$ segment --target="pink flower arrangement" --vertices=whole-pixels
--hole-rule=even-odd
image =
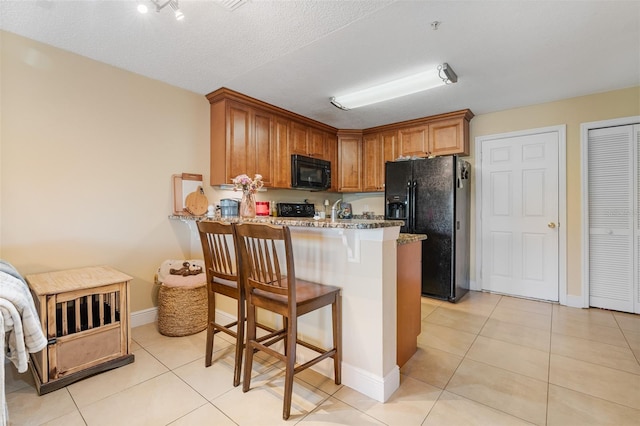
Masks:
[[[234,184],[234,191],[239,191],[248,192],[254,195],[259,189],[263,187],[262,175],[256,174],[253,179],[249,178],[246,174],[241,174],[232,179],[232,183]]]

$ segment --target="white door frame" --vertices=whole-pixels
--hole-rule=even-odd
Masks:
[[[482,194],[482,172],[481,168],[482,158],[482,145],[484,141],[506,138],[528,136],[543,133],[558,132],[558,138],[558,237],[559,241],[558,254],[558,267],[559,303],[567,306],[566,257],[567,227],[566,210],[566,125],[553,126],[506,133],[475,137],[475,169],[474,176],[476,180],[475,189],[475,247],[476,279],[472,289],[482,291]]]
[[[589,130],[600,128],[608,127],[632,125],[640,123],[640,116],[633,116],[593,122],[581,123],[581,130],[580,142],[581,150],[581,192],[582,232],[581,256],[582,260],[582,281],[581,285],[582,293],[582,307],[588,308],[590,304],[589,267],[589,212],[588,181],[588,136]]]

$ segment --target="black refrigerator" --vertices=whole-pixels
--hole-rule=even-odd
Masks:
[[[422,295],[434,298],[456,302],[468,292],[469,280],[470,236],[469,232],[470,206],[470,164],[454,155],[386,163],[385,199],[386,203],[385,219],[404,221],[400,233],[427,234],[427,239],[422,241]]]

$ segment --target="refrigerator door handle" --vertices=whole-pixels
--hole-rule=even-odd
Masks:
[[[417,180],[414,180],[412,185],[411,192],[412,192],[411,197],[411,232],[415,232],[415,227],[416,217],[415,219],[416,211],[416,196]]]
[[[406,207],[405,205],[406,211],[405,215],[406,219],[406,232],[410,232],[411,228],[412,213],[411,210],[411,181],[407,181],[406,198]]]

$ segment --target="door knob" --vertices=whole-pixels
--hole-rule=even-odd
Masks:
[[[552,229],[556,228],[556,224],[552,222],[550,222],[549,224],[548,222],[548,227]]]

